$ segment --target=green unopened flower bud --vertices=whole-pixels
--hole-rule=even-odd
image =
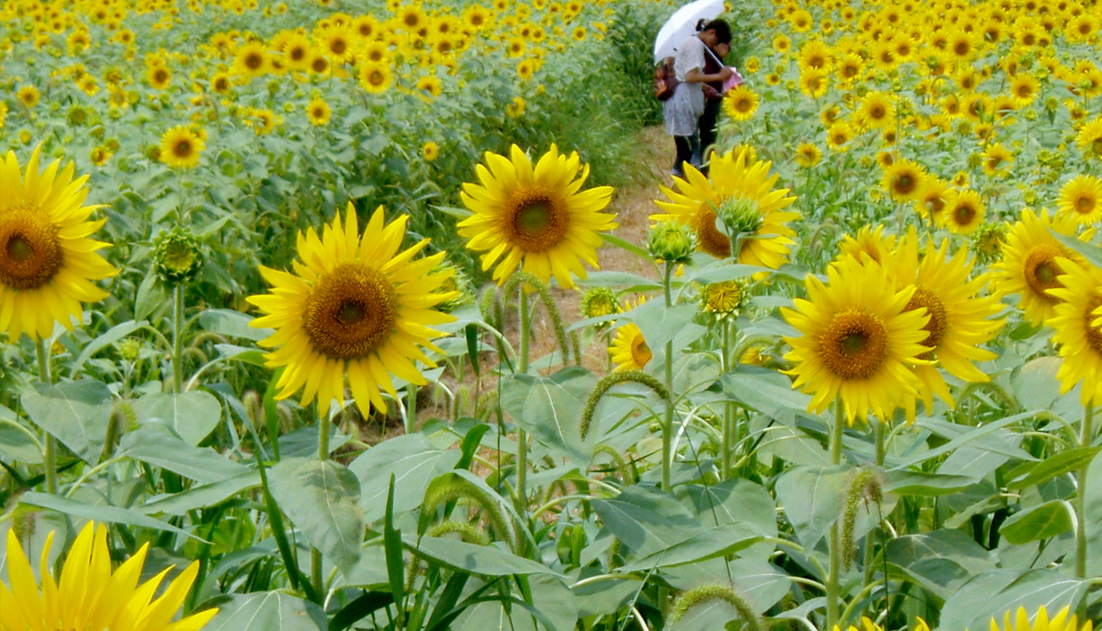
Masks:
[[[115,137],[108,137],[104,143],[104,147],[108,150],[112,152],[117,152],[120,146],[119,140]]]
[[[973,233],[971,247],[979,263],[987,265],[1001,260],[1003,248],[1006,241],[1007,230],[1004,224],[998,223],[984,223]]]
[[[199,243],[192,233],[187,228],[177,227],[170,231],[159,234],[154,241],[154,271],[165,283],[174,284],[190,281],[197,275],[202,266],[203,258]]]
[[[448,262],[443,262],[433,272],[440,272],[450,269],[455,272],[442,283],[438,291],[445,293],[457,291],[459,295],[439,304],[436,308],[448,314],[473,300],[473,290],[471,281],[468,275],[459,268]]]
[[[124,360],[133,362],[138,359],[141,348],[141,342],[134,338],[127,338],[120,341],[116,344],[116,349],[120,357]]]
[[[729,280],[703,285],[700,289],[701,308],[706,313],[711,314],[721,319],[732,315],[737,316],[745,298],[745,285],[738,280]]]
[[[79,105],[73,105],[68,112],[67,119],[70,124],[76,126],[80,126],[84,124],[88,121],[88,111]]]
[[[622,309],[615,293],[606,287],[592,287],[583,294],[581,309],[584,318],[595,318],[620,313]],[[609,323],[605,322],[598,325],[598,328],[606,327]]]
[[[752,234],[758,230],[764,222],[764,218],[761,212],[757,200],[739,196],[725,199],[719,206],[718,218],[726,228],[726,232],[732,237],[742,234]]]
[[[689,226],[676,221],[668,220],[656,223],[648,229],[647,242],[648,251],[654,258],[670,263],[686,263],[697,246],[695,236]]]
[[[1059,105],[1059,100],[1055,97],[1050,97],[1045,100],[1044,106],[1046,110],[1054,112],[1058,109]]]
[[[275,96],[278,92],[281,86],[281,81],[273,79],[267,82],[267,90],[271,96]]]

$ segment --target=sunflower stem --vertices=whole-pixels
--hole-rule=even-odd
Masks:
[[[175,288],[174,293],[173,349],[173,393],[181,394],[183,375],[182,356],[184,301],[184,288],[183,283],[178,283]]]
[[[1076,501],[1077,528],[1076,537],[1076,577],[1080,579],[1087,579],[1087,541],[1085,507],[1086,509],[1086,489],[1088,464],[1078,472],[1078,491]],[[1093,442],[1093,410],[1094,402],[1093,400],[1085,407],[1082,424],[1080,441],[1082,448],[1090,447]]]
[[[673,457],[672,450],[672,444],[674,415],[673,390],[672,386],[673,376],[672,364],[673,356],[673,348],[672,339],[666,342],[664,372],[667,395],[665,399],[665,416],[662,428],[662,488],[668,492],[672,492],[671,477],[671,470]],[[673,263],[665,261],[664,290],[666,308],[672,307],[672,280]]]
[[[729,401],[724,404],[724,413],[722,443],[722,456],[721,460],[722,466],[721,477],[725,480],[729,479],[731,471],[732,452],[734,443],[734,404]],[[728,318],[724,318],[722,322],[722,343],[721,358],[722,370],[725,375],[731,371],[731,325]]]
[[[57,487],[56,444],[54,436],[45,430],[44,452],[43,456],[44,464],[44,473],[47,493],[57,495]],[[43,339],[36,338],[35,342],[37,363],[40,382],[45,385],[50,385],[52,381],[49,364],[49,356]]]
[[[315,404],[319,435],[318,442],[318,460],[324,462],[329,459],[331,422],[328,412],[323,413],[319,405]],[[315,547],[311,547],[311,581],[317,594],[323,594],[323,567],[321,551]]]
[[[873,543],[874,534],[880,533],[882,537],[883,528],[875,528],[866,536],[864,570],[864,583],[867,589],[871,587],[874,583],[874,568],[875,557]],[[882,470],[886,456],[886,446],[887,424],[882,420],[877,420],[876,425],[876,464]]]
[[[518,304],[520,327],[520,346],[519,369],[520,374],[527,374],[529,369],[529,342],[531,323],[527,294],[523,282],[518,284],[519,299]],[[517,433],[518,448],[517,459],[517,494],[520,512],[524,513],[527,506],[526,480],[527,476],[527,446],[528,438],[527,433],[523,428],[518,426]]]
[[[832,524],[829,536],[829,564],[826,588],[827,610],[827,620],[826,629],[831,630],[839,623],[839,572],[841,564],[841,541],[839,523],[836,519]],[[841,461],[843,431],[845,419],[842,399],[838,398],[835,402],[835,415],[834,424],[831,429],[830,444],[831,461],[833,465],[839,465]]]

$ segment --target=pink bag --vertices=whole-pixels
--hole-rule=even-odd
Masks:
[[[738,72],[736,68],[732,66],[728,66],[732,74],[724,81],[723,88],[723,93],[725,94],[732,89],[741,85],[744,83],[744,79]]]

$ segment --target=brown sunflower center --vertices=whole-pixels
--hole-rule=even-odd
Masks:
[[[633,362],[639,366],[644,366],[652,359],[653,355],[643,336],[639,334],[633,338],[631,345],[631,351]]]
[[[306,51],[305,47],[301,46],[296,46],[291,49],[289,53],[289,57],[294,61],[298,62],[302,60],[306,57]]]
[[[944,210],[945,204],[945,200],[940,193],[933,193],[925,199],[925,205],[930,214],[935,216],[940,214]]]
[[[741,97],[736,102],[736,110],[741,113],[746,113],[750,111],[753,107],[753,103],[751,99],[746,97]]]
[[[1075,200],[1075,210],[1082,214],[1089,214],[1095,209],[1095,201],[1094,197],[1088,194],[1080,194]]]
[[[953,210],[953,216],[956,224],[962,226],[968,226],[976,216],[976,209],[969,204],[959,204]]]
[[[385,81],[385,75],[381,72],[377,70],[373,70],[368,77],[368,81],[371,85],[376,86],[382,85]]]
[[[886,111],[883,105],[878,104],[874,104],[869,111],[869,115],[871,119],[877,120],[882,119],[886,115]]]
[[[932,349],[919,358],[924,359],[930,359],[940,346],[944,339],[948,330],[947,314],[943,304],[936,294],[925,289],[917,288],[904,311],[909,311],[923,306],[926,310],[930,320],[922,327],[927,333],[927,337],[919,343]]]
[[[346,52],[347,48],[347,42],[344,40],[339,38],[331,41],[329,46],[332,53],[336,55],[342,55]]]
[[[183,138],[174,143],[172,150],[174,155],[179,158],[189,158],[193,153],[193,146],[191,140],[186,138]]]
[[[1091,144],[1091,147],[1095,155],[1102,156],[1102,136],[1093,140]]]
[[[0,284],[20,290],[32,290],[49,283],[63,264],[63,253],[57,229],[47,215],[34,206],[18,206],[5,212],[0,219]]]
[[[894,179],[893,189],[896,194],[901,195],[908,195],[914,192],[917,187],[917,181],[913,174],[904,172],[897,175]]]
[[[505,216],[505,229],[509,237],[509,241],[519,246],[522,250],[530,252],[542,252],[559,244],[565,236],[568,228],[569,219],[563,201],[538,190],[523,190],[518,192],[510,204]]]
[[[1102,353],[1102,329],[1092,324],[1097,317],[1094,313],[1102,304],[1102,295],[1096,294],[1087,305],[1084,314],[1085,323],[1084,327],[1086,332],[1087,344],[1091,349],[1098,353]]]
[[[1066,252],[1061,248],[1052,244],[1042,244],[1031,249],[1023,265],[1023,273],[1025,281],[1033,292],[1035,297],[1045,302],[1052,304],[1060,302],[1058,298],[1049,294],[1047,290],[1061,286],[1058,280],[1060,271],[1054,259],[1059,256],[1066,256]]]
[[[363,357],[380,348],[393,331],[398,309],[396,292],[382,272],[357,263],[344,263],[322,277],[306,300],[304,328],[313,348],[332,359],[353,359]]]
[[[731,253],[731,243],[728,236],[719,231],[716,226],[717,215],[712,209],[705,209],[698,212],[694,218],[693,229],[697,236],[699,249],[717,258],[727,258]]]
[[[261,68],[263,64],[263,55],[254,52],[248,54],[244,59],[244,65],[250,69],[255,70]]]
[[[819,342],[820,356],[826,368],[835,375],[845,379],[866,379],[875,375],[886,358],[887,344],[887,332],[885,326],[878,317],[863,311],[851,309],[837,314],[821,335]]]

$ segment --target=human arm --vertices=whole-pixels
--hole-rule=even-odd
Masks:
[[[718,73],[705,74],[700,70],[695,68],[689,71],[683,81],[690,83],[706,83],[720,81],[724,81],[731,76],[731,71],[729,67],[723,66]]]

